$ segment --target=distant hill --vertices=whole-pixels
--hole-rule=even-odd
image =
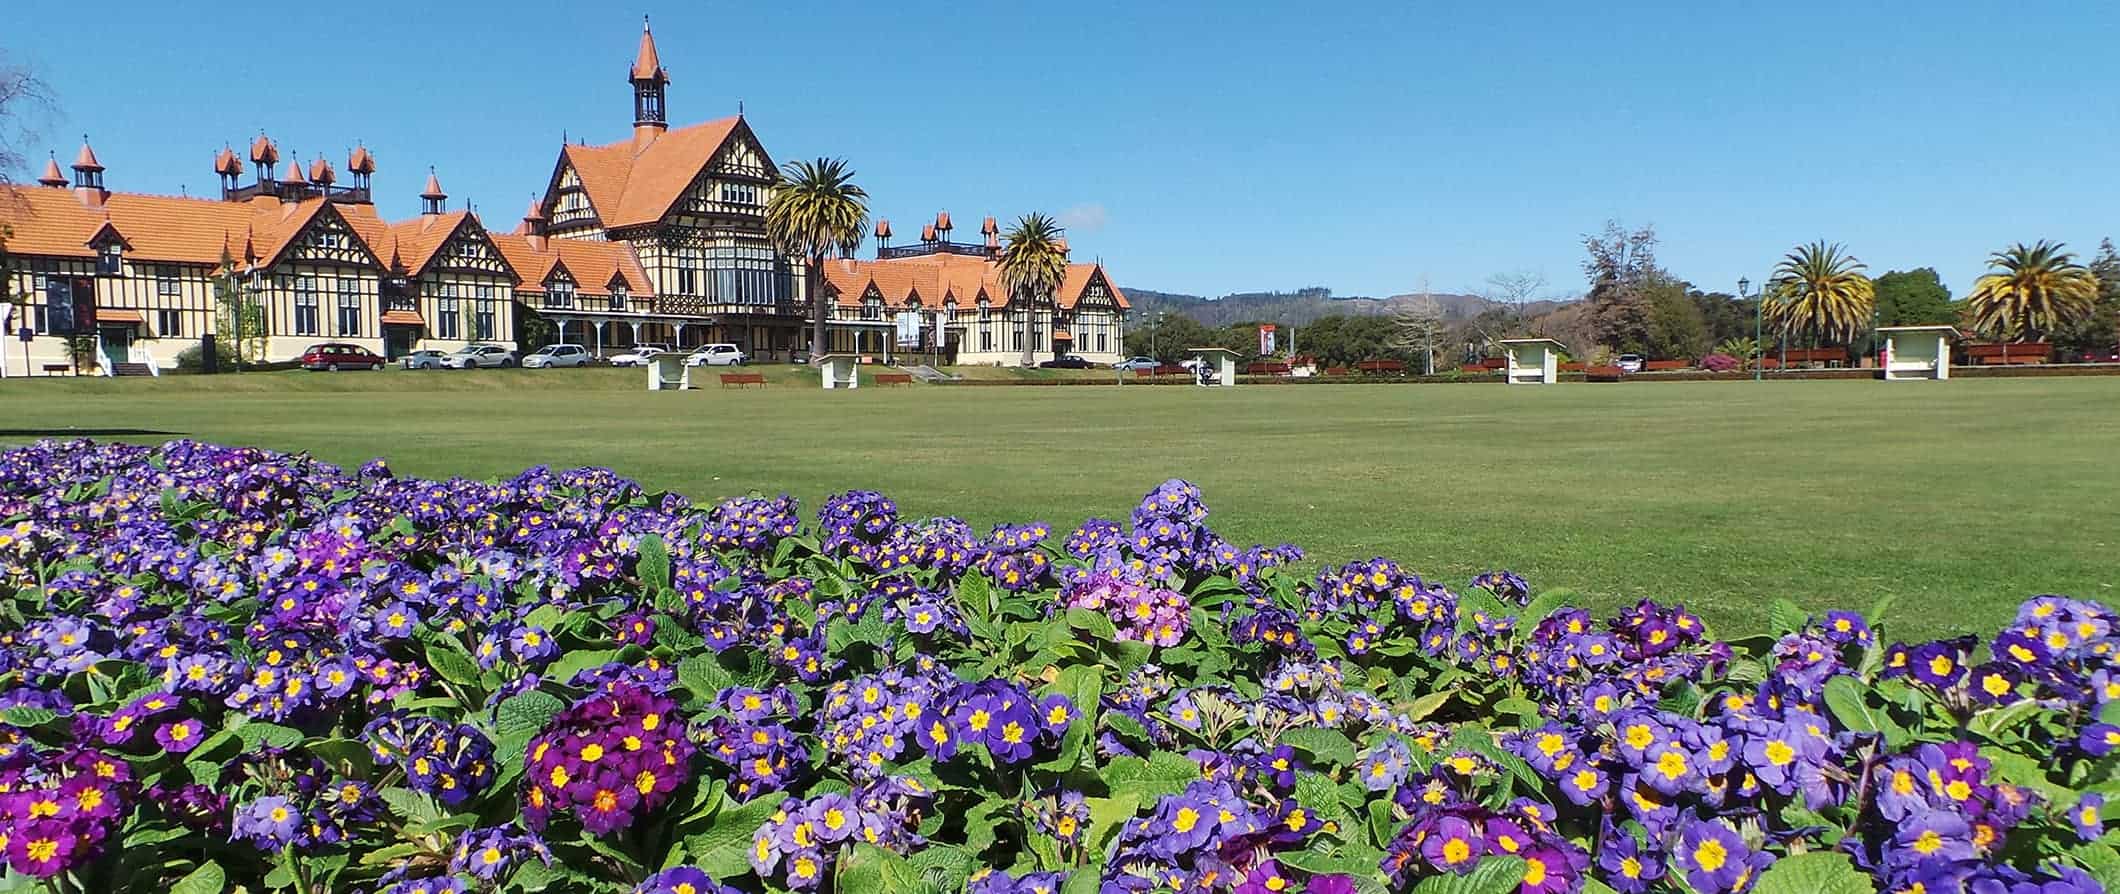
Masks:
[[[1301,325],[1326,315],[1394,315],[1406,310],[1425,309],[1447,323],[1468,319],[1502,304],[1480,296],[1454,293],[1403,294],[1382,298],[1332,295],[1326,288],[1309,288],[1288,292],[1257,292],[1235,293],[1216,298],[1121,286],[1134,308],[1135,319],[1160,311],[1184,314],[1211,328],[1252,321]],[[1530,316],[1542,315],[1563,302],[1539,301],[1526,304],[1524,310]]]

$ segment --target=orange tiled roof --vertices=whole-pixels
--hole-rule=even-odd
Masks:
[[[563,158],[580,178],[590,203],[606,228],[658,222],[737,129],[744,126],[740,115],[667,131],[642,148],[632,140],[598,146],[570,145],[563,147]]]
[[[382,313],[381,322],[387,325],[424,325],[424,319],[417,311],[399,310],[393,310]]]
[[[98,323],[143,323],[144,319],[141,310],[134,309],[99,308],[96,312],[96,319]]]
[[[436,215],[424,215],[389,225],[389,233],[394,242],[392,248],[398,253],[408,275],[418,276],[441,248],[471,214],[467,209]]]
[[[869,284],[874,283],[886,306],[901,306],[917,294],[923,307],[934,308],[950,303],[969,309],[983,296],[993,308],[1006,307],[1010,299],[996,263],[984,257],[939,253],[884,260],[827,260],[826,283],[841,306],[858,306]],[[1098,264],[1071,264],[1056,296],[1060,310],[1074,309],[1092,280],[1104,272]],[[1104,281],[1120,310],[1131,307],[1126,298],[1105,274]]]
[[[15,231],[8,246],[14,254],[82,258],[93,257],[88,241],[107,223],[126,238],[131,256],[142,260],[209,264],[218,263],[224,243],[251,223],[254,213],[249,205],[203,199],[116,192],[109,194],[100,208],[89,208],[70,190],[35,187],[0,186],[0,221]]]
[[[555,266],[563,266],[581,289],[596,291],[604,290],[614,279],[623,281],[633,296],[651,296],[655,294],[651,281],[628,243],[490,234],[490,238],[520,279],[519,292],[543,293],[545,283]]]

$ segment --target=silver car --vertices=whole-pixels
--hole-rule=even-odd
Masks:
[[[655,354],[672,351],[669,345],[658,343],[642,343],[624,351],[610,356],[607,361],[612,365],[623,367],[646,366]]]
[[[438,369],[444,368],[443,360],[445,356],[441,351],[429,349],[422,349],[399,357],[402,368],[407,370]]]
[[[505,348],[495,345],[468,345],[463,348],[444,356],[442,360],[443,366],[450,369],[462,369],[512,367],[516,362],[513,354]]]
[[[522,364],[525,369],[543,368],[580,367],[588,365],[593,355],[582,345],[561,343],[546,346],[523,357]]]

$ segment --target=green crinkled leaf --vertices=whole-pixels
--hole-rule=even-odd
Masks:
[[[427,643],[425,653],[429,665],[442,679],[455,684],[474,687],[480,684],[481,671],[472,655],[453,639],[445,636],[439,636]]]
[[[1074,706],[1076,714],[1064,735],[1054,758],[1037,766],[1042,769],[1064,772],[1093,759],[1093,737],[1103,686],[1100,668],[1095,665],[1072,665],[1060,671],[1055,681],[1046,688],[1046,693],[1066,696]]]
[[[15,706],[0,711],[0,722],[17,727],[24,728],[38,726],[56,719],[60,715],[52,709],[32,706]]]
[[[868,891],[919,894],[936,890],[919,870],[904,857],[885,849],[863,842],[857,844],[843,857],[836,870],[838,890],[851,892]]]
[[[636,563],[636,573],[641,582],[653,591],[668,589],[672,586],[671,563],[667,545],[661,536],[653,533],[642,536],[638,545],[638,557]]]
[[[1278,741],[1310,756],[1315,763],[1338,766],[1353,764],[1356,754],[1355,744],[1345,735],[1337,730],[1316,727],[1297,727],[1283,732]]]
[[[676,670],[678,681],[700,699],[713,699],[724,689],[734,685],[734,676],[721,666],[713,654],[698,654],[687,657],[678,663]]]
[[[1147,758],[1119,757],[1106,762],[1103,775],[1115,796],[1124,791],[1140,795],[1142,803],[1148,803],[1161,796],[1178,793],[1192,782],[1201,778],[1199,764],[1190,758],[1170,752],[1156,751]]]
[[[686,837],[683,848],[690,854],[692,863],[717,880],[725,880],[751,873],[749,853],[756,830],[770,819],[776,808],[788,795],[784,792],[773,792],[738,806],[726,807],[714,816],[710,825],[705,831]]]
[[[1519,889],[1526,869],[1525,860],[1512,856],[1486,857],[1470,872],[1462,876],[1447,874],[1424,879],[1412,888],[1412,894],[1509,894]]]
[[[1876,890],[1871,877],[1856,868],[1846,855],[1822,851],[1782,858],[1762,874],[1751,890],[1752,894],[1873,894]]]
[[[1447,689],[1429,693],[1418,698],[1404,708],[1401,712],[1407,720],[1415,722],[1421,721],[1438,711],[1456,695],[1456,691]]]
[[[2068,850],[2068,856],[2109,891],[2120,890],[2120,852],[2116,852],[2111,845],[2099,842],[2092,842],[2079,845]]]
[[[541,691],[531,690],[511,696],[500,703],[496,709],[496,730],[504,736],[514,733],[525,733],[533,735],[544,728],[554,716],[565,709],[565,703],[555,696]]]
[[[1096,855],[1103,854],[1108,843],[1113,840],[1125,822],[1135,817],[1142,803],[1139,794],[1134,792],[1123,792],[1108,798],[1090,798],[1085,800],[1091,814],[1085,840],[1089,853]]]
[[[1526,635],[1540,623],[1557,611],[1572,607],[1572,601],[1577,595],[1575,590],[1568,588],[1554,588],[1539,592],[1518,614],[1520,622],[1516,627],[1520,635]]]
[[[170,894],[221,894],[229,882],[229,873],[220,868],[220,864],[211,860],[207,860],[170,886]]]
[[[1768,626],[1777,634],[1795,633],[1803,629],[1809,623],[1809,613],[1787,598],[1776,598],[1768,605]]]
[[[256,750],[261,744],[282,748],[290,748],[302,742],[304,737],[300,730],[261,721],[251,721],[234,728],[233,734],[241,743],[245,751]]]
[[[2014,730],[2043,710],[2037,702],[2028,700],[1975,713],[1967,728],[1975,734],[1993,741]]]
[[[379,790],[377,794],[394,813],[408,824],[427,824],[440,820],[444,815],[432,799],[426,795],[401,787],[387,787]]]
[[[577,649],[564,652],[543,671],[543,678],[566,684],[582,671],[602,666],[620,659],[624,649],[584,650]]]

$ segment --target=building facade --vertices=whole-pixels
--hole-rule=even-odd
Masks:
[[[778,253],[767,234],[764,215],[776,181],[777,165],[741,115],[673,129],[667,122],[668,73],[646,27],[627,77],[634,109],[631,138],[610,144],[563,144],[543,191],[509,233],[491,233],[474,212],[449,209],[438,178],[429,172],[416,219],[384,222],[372,203],[375,155],[359,147],[346,160],[347,181],[324,159],[281,161],[279,146],[261,134],[245,156],[225,147],[213,160],[221,194],[218,200],[110,191],[94,152],[84,143],[68,177],[53,160],[36,186],[0,185],[0,224],[10,228],[8,277],[23,303],[9,325],[16,373],[26,344],[30,367],[66,363],[79,346],[92,346],[94,366],[172,366],[208,332],[226,341],[238,318],[248,321],[252,359],[285,361],[320,341],[356,343],[386,356],[485,342],[515,348],[519,320],[540,317],[563,339],[606,355],[643,343],[683,349],[717,341],[736,344],[761,361],[784,360],[809,349],[811,314],[803,260]],[[945,214],[918,245],[890,248],[888,223],[879,223],[876,258],[830,262],[830,350],[885,356],[912,352],[939,362],[1033,364],[1069,351],[1099,362],[1120,359],[1127,304],[1099,264],[1071,264],[1064,287],[1051,300],[1013,301],[998,284],[999,233],[989,217],[983,246],[951,243]]]

